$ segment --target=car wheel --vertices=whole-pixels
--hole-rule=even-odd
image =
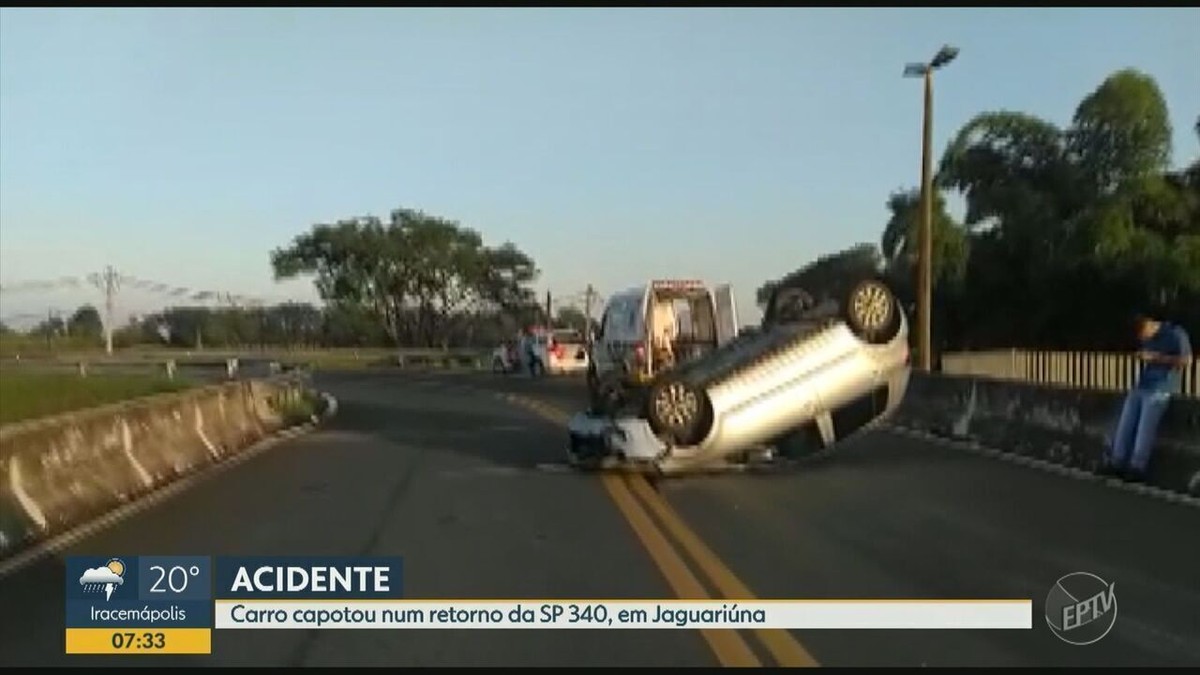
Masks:
[[[897,336],[900,326],[900,318],[897,301],[888,287],[878,280],[866,280],[857,284],[850,290],[844,305],[845,320],[853,332],[862,339],[872,343],[886,343]]]
[[[708,403],[702,390],[679,379],[668,377],[652,385],[646,400],[646,414],[652,428],[657,433],[666,435],[676,444],[687,445],[697,442],[707,430],[702,427],[708,411]]]

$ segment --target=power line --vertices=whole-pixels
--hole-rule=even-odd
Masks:
[[[292,298],[269,298],[248,294],[239,294],[226,291],[203,290],[145,279],[116,272],[110,265],[103,272],[90,274],[83,279],[76,277],[64,277],[52,280],[24,281],[0,285],[0,293],[43,292],[66,288],[78,288],[86,284],[93,285],[105,293],[106,303],[115,299],[116,291],[122,286],[151,293],[165,297],[199,302],[210,301],[236,308],[249,307],[261,307],[298,301]]]
[[[51,280],[29,281],[5,284],[0,284],[0,292],[13,292],[32,291],[49,290],[66,287],[79,287],[83,284],[79,278],[71,277],[63,277],[59,279]]]

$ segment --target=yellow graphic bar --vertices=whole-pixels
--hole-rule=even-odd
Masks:
[[[66,628],[65,653],[70,654],[212,654],[211,628],[169,628],[165,629],[127,628]]]

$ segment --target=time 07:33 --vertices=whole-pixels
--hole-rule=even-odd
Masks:
[[[165,633],[158,632],[145,632],[141,633],[131,632],[115,632],[112,636],[112,646],[117,649],[163,649],[166,645]]]

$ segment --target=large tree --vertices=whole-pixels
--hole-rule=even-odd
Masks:
[[[919,189],[894,192],[888,199],[887,205],[891,215],[882,235],[880,250],[891,274],[898,279],[911,279],[914,275],[919,252],[919,230],[921,222],[921,197]],[[943,282],[957,285],[962,279],[966,268],[968,251],[966,232],[947,211],[944,195],[939,191],[933,190],[934,200],[932,207],[931,227],[933,260],[932,273],[935,286]]]
[[[333,224],[317,224],[308,232],[297,236],[290,246],[273,251],[271,261],[277,280],[313,273],[316,287],[324,301],[343,307],[357,307],[376,319],[396,344],[411,343],[445,346],[454,331],[455,316],[517,307],[533,298],[527,284],[536,279],[537,271],[531,259],[510,242],[495,248],[485,246],[479,233],[452,221],[410,209],[395,209],[386,224],[374,217],[346,220]]]
[[[1180,320],[1200,321],[1200,223],[1200,160],[1181,172],[1167,172],[1171,130],[1164,99],[1152,77],[1126,69],[1107,78],[1080,103],[1067,129],[1022,112],[996,111],[979,114],[955,134],[940,162],[936,186],[961,193],[967,202],[964,222],[960,225],[946,212],[942,194],[937,191],[933,208],[934,314],[942,345],[1111,347],[1122,343],[1130,311],[1156,308]],[[891,194],[880,247],[893,283],[902,296],[912,297],[920,192],[911,190]],[[772,283],[759,290],[759,302],[767,299]]]
[[[97,339],[103,335],[103,323],[99,313],[93,305],[83,305],[76,310],[67,323],[67,331],[70,335],[90,339]]]
[[[966,198],[969,257],[962,294],[950,311],[964,317],[954,341],[972,346],[1023,346],[1115,348],[1126,340],[1127,315],[1136,309],[1156,309],[1179,320],[1196,320],[1194,307],[1200,306],[1200,212],[1195,165],[1182,172],[1168,172],[1171,126],[1162,94],[1152,78],[1129,69],[1110,75],[1081,101],[1066,129],[1024,113],[1009,111],[984,112],[970,121],[954,136],[940,163],[937,181],[944,188],[958,191]],[[885,229],[885,244],[896,225],[890,222]]]

